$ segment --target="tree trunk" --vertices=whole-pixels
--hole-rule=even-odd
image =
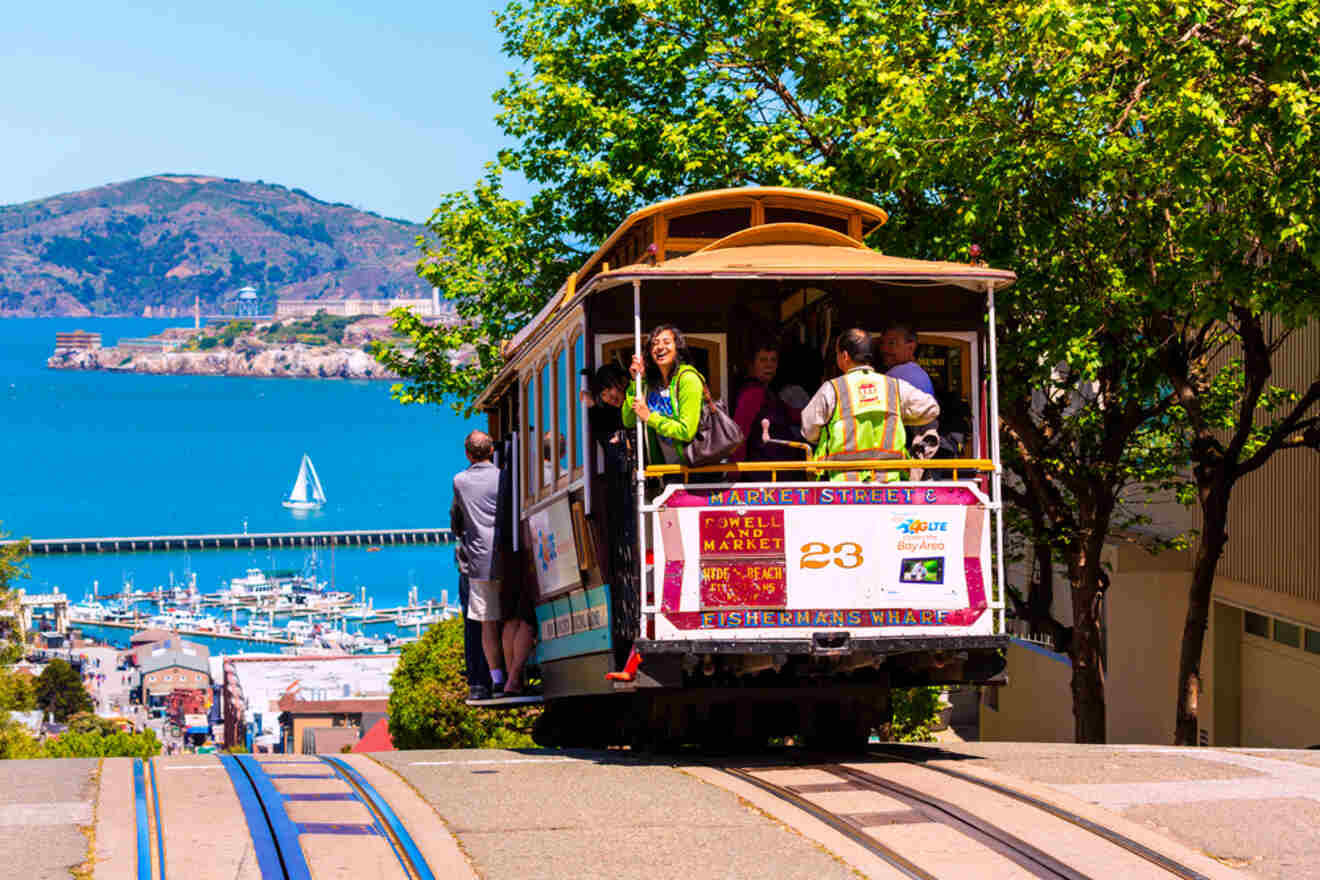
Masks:
[[[1072,580],[1073,626],[1070,655],[1072,662],[1072,688],[1075,725],[1075,743],[1104,743],[1106,739],[1106,722],[1105,689],[1102,649],[1101,614],[1103,593],[1097,561],[1083,560]]]
[[[1226,527],[1230,494],[1224,476],[1219,475],[1206,485],[1200,486],[1198,492],[1203,521],[1201,535],[1197,546],[1181,645],[1174,745],[1197,745],[1199,700],[1201,689],[1201,660],[1208,623],[1216,569],[1228,539]]]

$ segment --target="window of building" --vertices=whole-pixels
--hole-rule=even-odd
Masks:
[[[1244,628],[1246,633],[1265,638],[1269,638],[1269,618],[1263,615],[1257,614],[1248,611],[1244,613]]]
[[[1273,636],[1275,641],[1292,647],[1300,647],[1301,643],[1300,638],[1300,626],[1275,619],[1274,624],[1274,634]]]
[[[1311,653],[1320,654],[1320,631],[1312,630],[1308,629],[1305,634],[1305,641],[1304,646],[1305,650]]]

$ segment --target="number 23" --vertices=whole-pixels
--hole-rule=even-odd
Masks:
[[[854,542],[844,542],[836,545],[831,549],[825,542],[808,542],[801,547],[802,557],[798,567],[809,569],[819,569],[827,567],[831,562],[840,568],[849,569],[856,568],[863,564],[864,558],[861,546]],[[832,559],[822,558],[832,553],[836,554]]]

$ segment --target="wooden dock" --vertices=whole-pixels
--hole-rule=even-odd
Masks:
[[[214,534],[101,537],[35,538],[30,540],[30,554],[35,555],[82,553],[109,553],[256,548],[268,549],[330,547],[380,547],[444,543],[453,542],[453,533],[447,528],[402,529]],[[0,547],[17,542],[12,540],[0,541]]]

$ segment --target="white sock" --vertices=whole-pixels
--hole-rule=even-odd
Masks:
[[[505,682],[505,675],[503,670],[499,669],[491,670],[492,683],[497,687],[501,685]]]

